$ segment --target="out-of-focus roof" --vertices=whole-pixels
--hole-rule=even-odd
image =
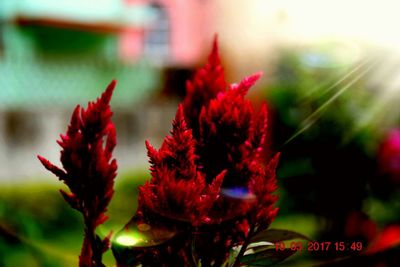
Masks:
[[[0,17],[7,20],[14,20],[39,24],[51,24],[72,26],[76,25],[81,27],[95,28],[95,25],[113,29],[118,29],[128,27],[142,27],[150,23],[155,19],[157,15],[155,11],[151,6],[143,4],[133,5],[125,5],[124,1],[116,0],[20,0],[2,0],[0,4]]]

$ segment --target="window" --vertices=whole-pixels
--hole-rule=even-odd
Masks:
[[[158,4],[151,4],[151,8],[155,14],[155,19],[148,29],[145,36],[144,52],[146,57],[153,61],[157,63],[164,63],[168,60],[169,56],[170,44],[170,24],[168,15],[166,11],[163,7]]]

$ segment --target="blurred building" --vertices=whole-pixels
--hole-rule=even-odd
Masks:
[[[112,101],[119,140],[116,155],[123,169],[139,165],[143,166],[146,162],[144,143],[145,138],[161,139],[169,130],[169,122],[175,110],[175,103],[162,102],[154,103],[148,96],[163,88],[164,73],[171,73],[171,69],[190,69],[199,63],[212,37],[212,33],[207,25],[211,25],[212,5],[209,1],[193,0],[189,1],[169,0],[151,1],[133,0],[1,0],[0,8],[0,180],[10,180],[16,177],[43,173],[34,155],[42,154],[57,162],[59,148],[55,142],[59,134],[65,131],[70,114],[77,103],[85,105],[87,101],[95,99],[112,79],[118,79],[118,86]]]

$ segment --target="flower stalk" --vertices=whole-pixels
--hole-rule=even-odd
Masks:
[[[54,174],[68,186],[70,192],[60,190],[63,197],[68,204],[82,214],[85,227],[84,232],[84,238],[79,263],[79,267],[103,267],[102,255],[110,246],[110,234],[103,239],[96,235],[96,228],[107,220],[105,213],[114,192],[113,187],[117,169],[116,159],[112,159],[112,153],[116,143],[115,127],[111,120],[112,114],[109,103],[117,81],[112,81],[105,91],[97,101],[88,103],[87,109],[83,109],[78,104],[73,113],[66,134],[60,136],[58,143],[61,147],[61,161],[63,168],[57,167],[42,156],[37,156],[45,168]]]

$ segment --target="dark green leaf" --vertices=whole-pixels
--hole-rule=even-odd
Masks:
[[[309,238],[299,233],[292,231],[280,229],[268,229],[270,230],[265,230],[258,233],[251,239],[251,242],[256,242],[265,241],[273,243],[280,241],[284,241],[288,240],[299,239],[310,240]]]
[[[250,254],[246,255],[240,260],[242,264],[250,266],[270,266],[280,262],[284,260],[295,253],[296,253],[296,250],[287,249],[281,250],[272,249],[268,249],[262,251],[258,253]]]

